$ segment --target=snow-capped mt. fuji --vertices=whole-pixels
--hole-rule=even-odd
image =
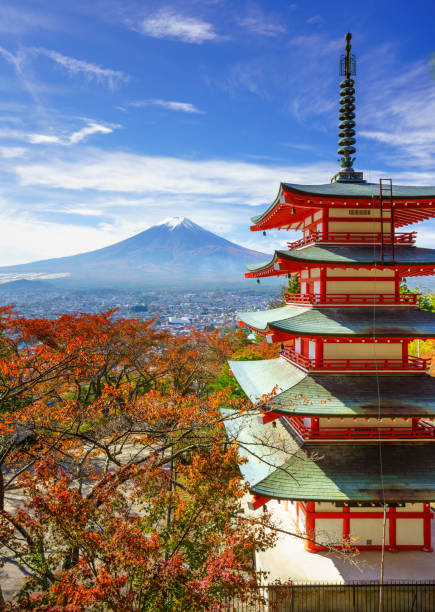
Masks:
[[[171,231],[175,229],[180,226],[182,226],[189,229],[193,229],[197,228],[197,229],[201,230],[202,228],[194,223],[189,219],[183,216],[184,217],[171,217],[164,220],[161,224],[157,224],[157,226],[162,225],[168,227]]]
[[[229,241],[201,227],[186,217],[172,217],[132,237],[104,248],[82,254],[36,262],[15,266],[0,268],[0,280],[3,275],[14,273],[15,278],[25,278],[29,274],[38,274],[39,279],[49,274],[61,277],[56,279],[56,284],[65,283],[77,285],[153,285],[169,283],[180,286],[234,283],[240,283],[244,280],[245,264],[267,259],[263,253],[253,251]]]

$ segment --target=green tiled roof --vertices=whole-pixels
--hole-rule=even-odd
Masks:
[[[262,220],[276,205],[278,199],[283,190],[291,191],[296,193],[308,195],[329,197],[334,196],[338,198],[353,198],[357,197],[362,199],[367,198],[371,199],[379,195],[379,183],[330,183],[319,185],[303,185],[287,183],[281,183],[278,196],[272,204],[262,214],[252,217],[251,220],[254,224]],[[398,198],[402,199],[411,198],[435,198],[435,186],[413,186],[393,185],[393,198]]]
[[[287,183],[282,183],[282,189],[307,194],[343,197],[347,196],[352,197],[371,198],[374,196],[379,196],[379,183],[330,183],[318,185],[303,185]],[[404,198],[427,198],[433,197],[435,200],[435,186],[411,186],[399,185],[393,184],[393,197]]]
[[[270,401],[271,408],[284,414],[293,414],[301,416],[356,417],[377,417],[380,409],[381,416],[422,417],[435,418],[435,378],[428,375],[415,374],[405,375],[362,375],[306,374],[283,358],[258,361],[229,361],[230,368],[243,390],[253,403],[275,390],[275,394]],[[380,405],[378,398],[379,389]]]
[[[240,456],[248,458],[240,467],[243,477],[249,484],[251,492],[266,497],[296,500],[331,501],[382,501],[384,497],[387,502],[435,501],[435,443],[416,442],[412,444],[386,443],[381,445],[383,472],[381,480],[379,443],[356,444],[310,444],[308,449],[299,446],[295,439],[280,426],[275,429],[259,424],[254,417],[245,416],[225,422],[229,439],[238,439]]]
[[[379,247],[367,246],[363,247],[355,246],[350,247],[342,246],[314,246],[298,250],[277,250],[269,261],[253,264],[249,264],[245,267],[252,272],[259,271],[272,265],[280,258],[290,261],[323,264],[374,264],[381,265],[381,253]],[[395,263],[402,265],[435,265],[435,249],[431,249],[409,246],[409,247],[395,247]],[[388,246],[384,248],[384,265],[394,267],[391,258],[391,250]]]
[[[291,306],[285,306],[263,311],[242,312],[237,315],[239,319],[248,325],[260,330],[266,330],[270,321],[275,321],[282,320],[302,314],[303,314],[307,311],[307,307]]]
[[[319,336],[349,336],[370,337],[374,335],[378,337],[426,337],[435,336],[435,314],[415,308],[390,308],[386,307],[366,308],[309,308],[286,306],[268,311],[256,311],[245,313],[239,313],[238,318],[248,326],[260,330],[273,330],[296,335]]]

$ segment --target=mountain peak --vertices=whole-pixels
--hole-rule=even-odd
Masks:
[[[166,219],[159,225],[163,225],[167,227],[172,231],[176,228],[182,226],[189,229],[195,229],[196,225],[191,220],[186,217],[182,216],[175,216]]]
[[[176,216],[167,219],[125,240],[101,249],[73,256],[32,263],[14,267],[0,268],[0,280],[3,274],[30,272],[58,277],[66,275],[71,283],[86,283],[101,286],[103,282],[112,285],[116,283],[142,285],[154,283],[165,283],[169,281],[173,284],[191,286],[198,283],[209,284],[239,281],[243,280],[244,263],[263,260],[266,256],[243,247],[209,231],[184,216]]]

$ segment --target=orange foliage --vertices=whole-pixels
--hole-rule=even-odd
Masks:
[[[268,547],[273,541],[268,513],[254,523],[240,516],[241,500],[246,491],[238,473],[239,458],[235,447],[226,441],[221,410],[223,406],[239,413],[248,409],[247,401],[230,397],[226,390],[207,397],[207,385],[235,350],[252,351],[240,333],[230,336],[193,332],[187,339],[156,330],[152,321],[113,321],[113,311],[96,315],[84,314],[64,315],[55,320],[19,318],[9,309],[0,310],[0,541],[4,552],[26,568],[29,577],[24,592],[8,609],[67,610],[102,609],[123,610],[225,610],[225,599],[237,593],[241,598],[256,574],[249,563],[254,549]],[[12,509],[4,503],[12,490],[21,492],[25,503]],[[260,347],[266,357],[270,349],[267,344]]]

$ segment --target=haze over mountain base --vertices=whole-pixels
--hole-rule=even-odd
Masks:
[[[132,237],[107,247],[93,251],[71,256],[0,268],[0,283],[22,279],[41,280],[47,279],[59,286],[71,287],[136,286],[158,286],[170,284],[177,287],[191,286],[236,285],[246,282],[244,275],[246,264],[266,260],[267,255],[246,248],[229,241],[203,228],[184,217],[173,217]]]

